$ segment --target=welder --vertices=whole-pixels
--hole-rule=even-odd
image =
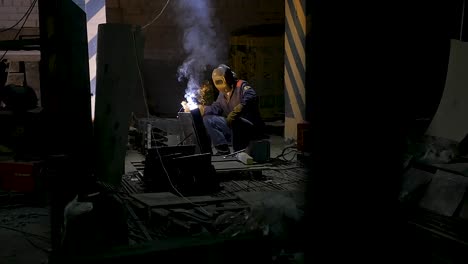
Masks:
[[[212,76],[213,84],[219,92],[217,100],[210,105],[205,106],[201,104],[199,107],[202,113],[205,126],[217,151],[217,155],[225,155],[230,153],[229,145],[232,145],[234,151],[238,151],[247,147],[250,141],[261,138],[263,134],[264,124],[261,118],[259,108],[258,98],[254,89],[249,85],[247,81],[238,79],[236,75],[228,65],[221,64],[212,71]]]

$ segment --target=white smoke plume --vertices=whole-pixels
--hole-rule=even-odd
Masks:
[[[211,7],[211,0],[177,0],[176,12],[179,26],[183,32],[183,47],[187,57],[178,69],[178,82],[187,81],[187,86],[185,92],[185,97],[191,110],[196,107],[195,99],[199,90],[200,86],[203,81],[203,74],[207,66],[214,66],[220,64],[220,54],[219,50],[228,50],[223,44],[221,35],[217,34],[216,25],[213,15],[213,10]]]

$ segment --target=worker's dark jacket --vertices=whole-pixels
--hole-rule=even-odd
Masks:
[[[263,122],[260,115],[259,108],[259,104],[257,95],[253,88],[244,80],[238,80],[236,85],[234,89],[232,90],[231,97],[228,99],[225,93],[220,92],[218,97],[216,101],[210,106],[205,106],[205,115],[217,115],[227,117],[232,110],[239,104],[243,104],[243,110],[239,116],[248,120],[253,123],[255,127],[263,128]]]

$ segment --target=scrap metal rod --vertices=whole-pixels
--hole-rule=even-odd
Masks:
[[[225,158],[236,155],[237,154],[245,151],[245,149],[244,149],[237,151],[226,155],[222,158]]]
[[[153,239],[149,233],[147,229],[141,222],[133,210],[124,199],[119,199],[125,206],[133,219],[137,225],[140,230],[141,230],[145,237],[148,241],[152,241]]]

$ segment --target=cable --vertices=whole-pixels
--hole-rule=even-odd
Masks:
[[[277,159],[281,159],[285,161],[290,162],[296,157],[298,151],[297,150],[295,146],[294,145],[292,146],[285,147],[279,155],[274,158]],[[286,156],[294,152],[295,152],[295,155],[290,159],[286,159]],[[294,149],[290,151],[286,153],[284,152],[289,149]]]
[[[292,153],[298,151],[296,150],[292,150],[286,153],[282,153],[284,154],[279,155],[279,158],[283,158],[283,159],[288,155]]]
[[[0,30],[0,34],[1,33],[14,29],[14,27],[16,27],[28,14],[30,9],[31,9],[36,5],[34,4],[38,1],[34,1],[25,13],[15,24],[8,28],[2,29]]]
[[[199,205],[195,203],[194,203],[187,198],[177,189],[173,183],[169,174],[166,168],[162,159],[162,156],[160,155],[158,147],[156,145],[156,152],[158,156],[160,162],[166,175],[171,186],[182,198],[191,204],[200,208],[200,210],[201,210],[206,213],[209,214],[204,208]],[[154,135],[153,136],[154,138]]]
[[[460,41],[464,41],[462,40],[463,34],[464,18],[465,10],[465,0],[463,0],[463,4],[461,18],[460,34]]]
[[[283,149],[281,153],[282,154],[277,155],[275,158],[275,159],[279,158],[284,155],[285,151],[288,149],[294,148],[294,146],[288,146],[284,148]]]
[[[199,205],[194,203],[188,199],[175,187],[165,166],[159,151],[158,147],[156,147],[156,152],[158,156],[160,162],[166,175],[171,186],[181,197],[189,203],[200,208],[200,210],[208,214],[209,214],[204,208]],[[148,122],[150,117],[148,105],[146,98],[146,91],[143,80],[139,63],[139,59],[138,57],[136,45],[135,35],[136,34],[132,33],[133,41],[133,45],[136,62],[142,88],[143,92],[144,102],[146,106],[147,112],[147,116]],[[154,135],[154,133],[152,130],[151,132],[152,135],[155,139]]]
[[[191,133],[187,136],[181,141],[175,146],[178,146],[180,145],[191,136],[193,135],[193,132]]]
[[[23,237],[31,244],[31,245],[37,249],[42,251],[48,254],[51,252],[50,250],[43,248],[37,245],[33,242],[32,241],[31,239],[26,236]]]
[[[32,10],[35,5],[37,1],[38,0],[34,0],[30,7],[26,13],[27,16],[26,17],[23,22],[23,23],[13,39],[14,41],[17,38],[24,27],[25,24],[28,19],[30,14],[31,14]],[[9,50],[7,48],[0,59],[0,62],[5,57]]]
[[[144,85],[143,78],[141,72],[140,66],[139,64],[139,60],[137,52],[135,36],[135,32],[132,32],[133,44],[134,51],[136,62],[137,67],[140,80],[143,94],[143,98],[146,109],[147,118],[149,119],[150,117],[149,108],[148,103],[146,97],[146,91]]]
[[[162,14],[166,8],[170,1],[171,0],[167,0],[166,4],[164,6],[160,12],[153,20],[146,24],[147,25],[142,26],[142,29],[144,29],[156,21]]]
[[[182,198],[191,204],[200,208],[200,210],[201,210],[206,213],[209,214],[204,208],[199,205],[195,203],[194,203],[187,198],[177,189],[173,183],[169,174],[165,166],[159,151],[158,147],[155,148],[160,162],[166,175],[171,186]],[[154,135],[153,136],[154,138]]]
[[[291,150],[291,151],[282,155],[282,159],[287,162],[291,162],[296,157],[298,152],[296,151],[298,150]],[[286,156],[290,154],[293,153],[295,154],[289,159],[286,158]]]
[[[39,235],[23,231],[19,229],[14,228],[2,225],[0,225],[0,228],[8,229],[9,230],[18,232],[23,234],[26,235],[32,236],[38,238],[44,239],[48,241],[50,240],[50,239],[44,236]]]
[[[39,235],[31,233],[26,232],[18,229],[0,225],[0,228],[8,229],[9,230],[18,232],[24,235],[23,237],[35,248],[45,252],[46,253],[50,253],[50,250],[45,249],[35,244],[31,239],[26,236],[30,236],[38,238],[36,239],[41,239],[46,241],[49,242],[50,240],[49,238]]]

